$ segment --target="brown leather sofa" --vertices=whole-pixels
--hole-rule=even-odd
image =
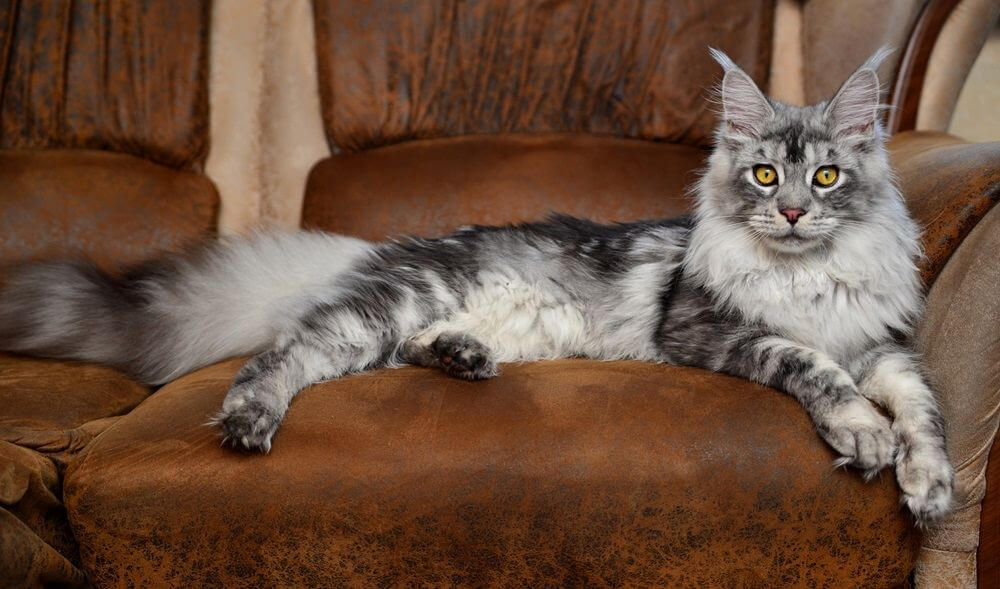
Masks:
[[[898,506],[898,490],[891,472],[864,484],[856,472],[831,469],[833,457],[793,399],[732,377],[687,368],[575,360],[506,366],[501,379],[467,384],[418,367],[383,371],[321,384],[299,395],[268,457],[219,448],[218,431],[204,424],[221,402],[239,358],[204,368],[153,391],[106,367],[0,355],[0,585],[193,586],[847,586],[1000,586],[1000,453],[995,440],[1000,411],[1000,208],[1000,143],[972,144],[940,132],[999,5],[991,0],[859,1],[852,15],[832,0],[656,1],[586,1],[370,2],[347,0],[144,0],[140,2],[9,0],[0,12],[0,264],[82,253],[110,269],[220,233],[302,225],[377,239],[401,233],[440,234],[459,224],[527,220],[553,209],[608,221],[677,214],[690,206],[684,191],[706,156],[714,115],[705,90],[719,77],[704,48],[720,46],[773,94],[792,103],[823,99],[874,48],[887,41],[901,49],[881,74],[891,89],[892,155],[906,199],[925,229],[928,306],[917,341],[942,400],[961,498],[954,515],[921,532]]]

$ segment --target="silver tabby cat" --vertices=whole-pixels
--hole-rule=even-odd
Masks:
[[[231,445],[267,452],[294,395],[311,384],[355,372],[408,363],[439,368],[450,375],[471,380],[495,377],[501,363],[568,357],[639,360],[693,366],[740,376],[784,391],[798,399],[827,443],[868,478],[893,463],[905,503],[922,523],[944,515],[951,505],[954,475],[946,453],[940,409],[907,342],[923,303],[916,262],[921,254],[916,227],[894,185],[879,121],[878,53],[849,78],[830,102],[797,109],[768,99],[726,55],[712,51],[726,72],[721,86],[722,118],[708,167],[695,188],[696,210],[691,218],[606,225],[561,216],[518,226],[464,228],[441,239],[411,238],[379,244],[323,233],[275,234],[221,241],[191,255],[168,258],[120,276],[108,276],[83,263],[51,263],[26,266],[9,272],[0,297],[0,350],[115,364],[148,383],[163,383],[228,356],[255,354],[237,374],[216,419]]]

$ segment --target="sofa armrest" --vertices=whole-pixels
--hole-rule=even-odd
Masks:
[[[1000,420],[1000,259],[1000,207],[992,207],[1000,193],[1000,143],[971,145],[956,138],[936,133],[904,133],[894,139],[890,147],[902,189],[914,214],[923,227],[927,258],[923,266],[925,281],[930,284],[925,315],[918,329],[917,342],[930,378],[937,391],[945,418],[949,454],[956,468],[957,500],[955,512],[926,531],[916,570],[917,587],[975,586],[977,574],[977,548],[996,541],[1000,531],[981,510],[989,477],[990,494],[998,493],[997,466],[988,462]],[[979,565],[985,571],[995,567],[998,556],[979,549]],[[1000,460],[995,451],[992,460]]]
[[[1000,142],[973,144],[945,133],[914,131],[897,134],[889,144],[890,155],[903,194],[912,213],[923,229],[926,258],[922,266],[922,278],[929,287],[963,240],[1000,198]]]

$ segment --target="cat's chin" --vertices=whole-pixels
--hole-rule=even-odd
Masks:
[[[763,242],[768,248],[777,253],[787,255],[803,254],[814,250],[820,247],[824,243],[821,239],[810,237],[805,237],[798,234],[789,234],[781,236],[766,237]]]

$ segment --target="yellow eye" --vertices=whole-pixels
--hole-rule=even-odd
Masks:
[[[838,169],[833,166],[823,166],[817,170],[814,176],[814,184],[824,187],[828,187],[835,183],[838,177]]]
[[[775,169],[769,165],[758,165],[753,168],[753,173],[754,177],[759,184],[763,186],[769,186],[773,184],[777,181],[777,174]]]

